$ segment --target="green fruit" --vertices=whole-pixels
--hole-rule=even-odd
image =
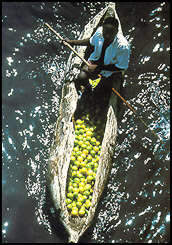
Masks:
[[[73,187],[71,186],[68,187],[68,192],[73,192]]]

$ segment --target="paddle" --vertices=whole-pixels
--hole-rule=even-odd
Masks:
[[[87,66],[89,66],[89,63],[81,56],[77,53],[77,52],[71,45],[64,41],[64,40],[51,26],[47,23],[44,24],[51,30],[51,31],[55,33],[57,37],[58,37],[63,41],[64,45],[65,45],[71,49]]]
[[[61,39],[65,45],[71,49],[88,67],[89,65],[89,63],[81,56],[77,53],[77,52],[71,45],[64,41],[64,40],[51,26],[47,23],[44,24],[51,30],[51,31],[55,33],[55,35]],[[158,137],[158,139],[162,142],[161,138],[152,130],[149,128],[142,118],[139,117],[136,112],[122,96],[113,88],[112,87],[113,92],[115,92],[123,101],[134,113],[144,125],[147,128],[154,134],[154,136]],[[97,79],[96,78],[97,81],[95,85],[95,86],[94,85],[94,81],[90,79],[90,84],[92,83],[94,87],[98,84],[99,83],[101,79],[101,75],[97,75],[100,77]],[[124,71],[116,71],[116,73],[117,73],[121,72],[122,74],[123,75],[124,75]]]
[[[141,117],[137,115],[137,112],[133,109],[135,108],[132,108],[130,104],[117,92],[119,91],[117,91],[113,88],[112,87],[113,92],[115,92],[118,96],[119,97],[120,97],[123,102],[131,109],[129,110],[132,110],[139,120],[143,123],[145,127],[149,129],[153,134],[155,136],[159,139],[161,143],[163,143],[160,137],[159,138],[159,134],[158,136],[154,131],[153,129],[152,131]]]

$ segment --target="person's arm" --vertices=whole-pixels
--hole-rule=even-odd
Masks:
[[[70,44],[71,45],[75,45],[88,46],[90,43],[90,38],[86,38],[88,39],[78,40],[63,40],[66,42]]]

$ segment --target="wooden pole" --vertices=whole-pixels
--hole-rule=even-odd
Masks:
[[[137,112],[133,109],[135,108],[132,108],[130,104],[117,92],[119,91],[117,91],[113,88],[112,87],[113,92],[115,92],[123,101],[134,113],[138,118],[144,125],[144,126],[150,130],[153,134],[155,136],[159,139],[161,143],[163,143],[160,137],[159,138],[159,134],[158,136],[154,131],[153,129],[152,131],[141,117],[137,115]]]
[[[81,55],[80,56],[78,52],[77,54],[77,52],[71,45],[64,41],[64,40],[51,26],[47,23],[44,24],[47,26],[54,34],[55,32],[55,35],[63,41],[64,45],[65,45],[73,51],[88,67],[89,65],[89,64]]]

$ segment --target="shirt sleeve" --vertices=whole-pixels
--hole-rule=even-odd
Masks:
[[[116,64],[115,64],[117,68],[122,69],[127,69],[129,64],[130,52],[130,47],[128,46],[124,46],[120,47],[120,48],[118,52],[117,59],[117,60]]]
[[[93,47],[94,46],[96,45],[96,41],[97,41],[100,35],[100,28],[97,29],[97,30],[90,39],[90,43]]]

